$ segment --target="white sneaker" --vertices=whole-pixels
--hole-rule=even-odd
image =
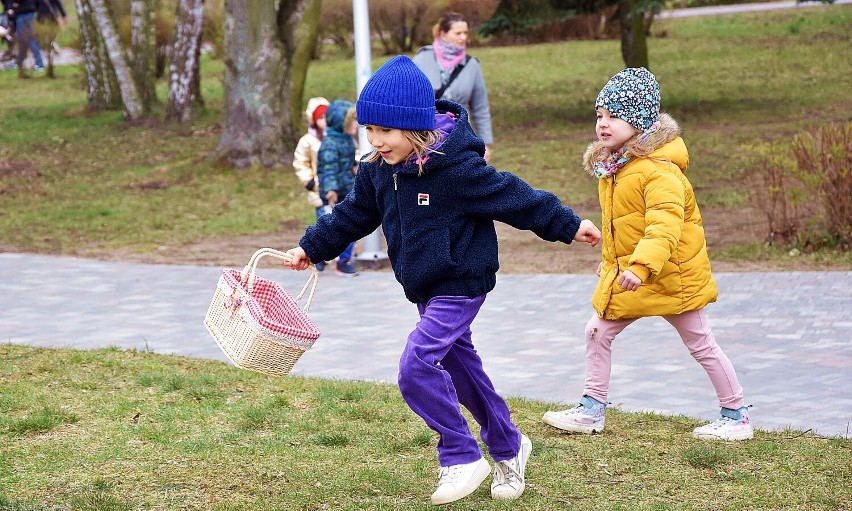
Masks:
[[[605,414],[606,404],[597,401],[587,396],[583,396],[578,405],[572,408],[560,411],[549,411],[545,413],[542,420],[547,424],[565,431],[586,434],[600,433],[604,430],[605,424]]]
[[[512,500],[521,496],[525,489],[525,468],[532,450],[532,443],[526,435],[521,434],[521,442],[518,454],[512,459],[496,462],[491,489],[492,498],[500,500]]]
[[[751,439],[753,438],[753,427],[751,425],[747,406],[737,410],[740,414],[740,419],[735,419],[724,414],[715,421],[704,426],[693,429],[693,437],[698,439],[709,440],[718,440],[737,441]]]
[[[484,458],[480,458],[477,462],[465,464],[459,464],[440,468],[438,487],[431,497],[432,505],[446,504],[460,499],[474,492],[487,477],[490,472],[490,466]]]

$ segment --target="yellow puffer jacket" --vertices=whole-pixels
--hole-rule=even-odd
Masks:
[[[718,292],[712,275],[701,217],[691,185],[685,176],[689,158],[679,125],[668,114],[660,114],[661,128],[644,142],[640,153],[649,156],[631,160],[612,177],[599,181],[599,198],[602,210],[602,271],[592,302],[599,316],[608,320],[678,314],[699,309],[716,300]],[[625,270],[630,270],[644,282],[636,291],[624,291],[616,281]],[[593,142],[584,154],[584,167],[591,173],[592,164],[605,156],[600,142]]]

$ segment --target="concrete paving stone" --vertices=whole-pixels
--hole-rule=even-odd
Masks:
[[[852,271],[715,273],[721,298],[706,309],[717,340],[736,367],[756,426],[769,430],[789,428],[814,431],[829,436],[848,436],[852,417],[852,387],[848,380],[852,363]],[[24,254],[0,254],[0,266],[7,277],[0,284],[0,342],[84,349],[110,346],[227,361],[202,324],[222,269],[217,267],[150,265]],[[570,407],[579,399],[584,380],[584,326],[592,314],[590,299],[597,278],[591,275],[501,275],[473,325],[473,340],[496,387],[504,396],[518,396]],[[398,360],[407,336],[418,319],[416,308],[405,300],[401,288],[389,272],[362,272],[358,278],[350,279],[323,272],[309,314],[322,333],[314,348],[302,355],[292,373],[325,378],[396,382]],[[616,340],[609,400],[624,410],[651,410],[712,421],[719,409],[709,380],[682,345],[673,328],[660,318],[645,318],[631,325]],[[262,267],[257,273],[275,281],[294,294],[300,290],[308,274],[275,267]],[[823,406],[802,406],[812,398],[827,403]]]

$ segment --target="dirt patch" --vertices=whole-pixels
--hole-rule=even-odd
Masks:
[[[186,264],[235,267],[244,266],[256,248],[265,247],[287,249],[297,245],[299,239],[304,233],[304,228],[284,228],[277,233],[261,235],[211,238],[180,245],[143,246],[114,248],[94,246],[74,251],[73,255],[97,259],[159,264]],[[582,244],[567,246],[561,243],[551,243],[543,241],[530,232],[518,230],[498,223],[498,235],[500,251],[501,273],[593,273],[599,261],[599,250]],[[363,240],[356,243],[356,253],[363,253]],[[379,265],[378,271],[390,271],[389,265]]]
[[[74,251],[72,255],[107,260],[162,264],[186,264],[231,267],[242,267],[256,249],[262,247],[286,249],[297,245],[305,230],[295,223],[282,224],[278,232],[263,235],[216,237],[179,245],[115,247],[92,246]],[[543,241],[530,232],[518,230],[498,222],[497,229],[500,251],[501,272],[514,274],[563,273],[593,274],[600,260],[600,248],[592,248],[585,244],[567,245]],[[758,213],[749,208],[732,210],[720,208],[702,209],[710,252],[733,245],[761,239],[762,221]],[[713,262],[714,271],[762,271],[778,269],[769,263],[745,261],[734,262]],[[363,252],[363,240],[356,243],[356,253]],[[388,265],[372,270],[390,271]]]
[[[31,178],[40,177],[41,173],[30,160],[22,159],[12,159],[0,158],[0,177],[18,177]]]

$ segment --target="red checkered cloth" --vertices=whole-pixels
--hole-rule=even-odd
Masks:
[[[275,282],[255,275],[252,290],[249,294],[245,283],[241,282],[241,271],[234,269],[224,269],[220,285],[228,286],[228,290],[223,289],[230,298],[224,302],[224,306],[232,308],[232,314],[240,314],[249,326],[258,333],[271,340],[305,350],[309,349],[320,335],[319,331],[294,298]]]

